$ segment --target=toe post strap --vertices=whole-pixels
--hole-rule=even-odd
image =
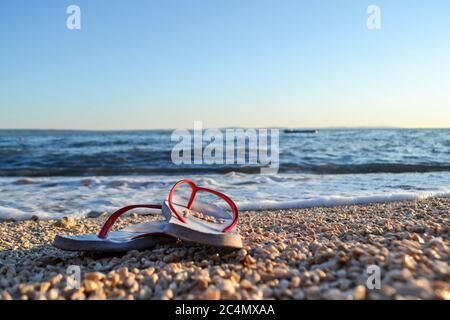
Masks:
[[[233,200],[226,195],[222,193],[212,189],[201,187],[196,185],[193,181],[185,179],[177,182],[172,188],[169,193],[168,200],[169,206],[172,211],[181,222],[186,223],[186,219],[177,211],[173,203],[173,197],[176,190],[180,185],[187,185],[192,189],[186,208],[191,209],[196,196],[200,192],[204,192],[212,194],[224,200],[228,205],[231,209],[233,216],[232,220],[230,224],[224,228],[222,232],[231,232],[236,226],[238,222],[239,216],[239,212],[237,207]]]

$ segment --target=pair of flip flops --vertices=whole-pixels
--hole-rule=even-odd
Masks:
[[[174,185],[169,193],[168,199],[160,205],[156,204],[131,205],[120,209],[112,214],[104,224],[98,235],[92,234],[69,236],[57,235],[53,243],[54,246],[64,250],[81,251],[118,252],[149,249],[157,245],[172,242],[178,239],[201,244],[227,248],[242,248],[242,238],[236,231],[239,215],[237,206],[227,195],[214,190],[198,186],[190,180],[181,180]],[[116,231],[110,231],[116,220],[125,213],[138,208],[143,208],[157,210],[163,215],[164,220],[141,223]],[[206,201],[198,198],[199,193],[206,196]]]

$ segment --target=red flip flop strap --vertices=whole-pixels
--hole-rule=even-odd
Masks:
[[[232,210],[233,214],[233,219],[231,224],[224,228],[223,232],[229,232],[233,229],[234,229],[238,222],[239,216],[239,212],[237,207],[233,200],[226,195],[222,193],[215,190],[201,187],[198,187],[197,191],[203,191],[211,193],[225,200]]]
[[[131,205],[122,208],[113,213],[106,221],[102,227],[98,235],[99,238],[105,239],[115,221],[123,214],[130,210],[138,208],[160,209],[162,209],[162,205]]]
[[[211,193],[223,199],[229,205],[233,212],[233,220],[231,224],[224,228],[223,232],[230,232],[237,224],[239,218],[239,214],[238,209],[236,205],[233,200],[226,195],[222,193],[215,190],[202,187],[198,187],[193,181],[185,179],[186,180],[181,180],[176,183],[172,188],[169,193],[168,200],[170,209],[174,212],[178,219],[184,223],[186,223],[186,219],[178,213],[173,205],[172,200],[174,192],[179,185],[184,184],[189,184],[192,189],[192,193],[190,198],[188,202],[187,208],[190,209],[192,205],[198,191],[202,191],[206,192]]]

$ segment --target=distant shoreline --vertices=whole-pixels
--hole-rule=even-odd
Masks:
[[[211,128],[224,130],[227,129],[253,129],[262,128],[273,129],[277,129],[284,130],[282,129],[309,130],[356,130],[360,129],[383,130],[389,129],[398,130],[450,130],[450,127],[405,127],[385,126],[363,127],[365,126],[357,127],[280,127],[276,126],[244,127],[206,127],[203,129],[209,129]],[[181,128],[143,129],[61,129],[25,128],[0,128],[0,132],[11,131],[18,132],[16,131],[41,132],[85,132],[89,133],[96,132],[150,132],[154,131],[157,132],[161,132],[172,131]],[[192,130],[189,126],[184,128]]]

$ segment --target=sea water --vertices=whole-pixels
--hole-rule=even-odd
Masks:
[[[125,131],[121,132],[0,130],[0,219],[28,219],[35,215],[43,219],[57,218],[67,215],[92,216],[134,203],[159,203],[165,199],[172,184],[180,179],[190,178],[200,185],[220,190],[234,199],[241,210],[253,210],[337,205],[415,199],[433,196],[450,197],[450,129],[323,129],[315,133],[288,133],[280,129],[279,153],[279,172],[274,175],[260,174],[260,167],[254,166],[222,164],[175,165],[171,159],[171,152],[176,143],[171,141],[171,131]]]

